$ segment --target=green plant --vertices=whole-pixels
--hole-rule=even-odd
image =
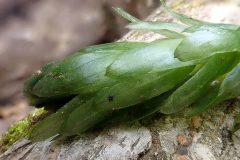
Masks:
[[[165,10],[183,24],[160,22],[143,22],[132,16],[120,9],[116,9],[117,12],[131,22],[127,27],[134,30],[154,31],[167,37],[150,43],[138,42],[118,42],[88,47],[63,60],[49,64],[42,68],[41,72],[33,76],[26,82],[24,91],[31,104],[37,107],[44,107],[47,109],[57,109],[55,113],[47,117],[36,125],[30,135],[31,139],[36,141],[45,139],[55,135],[59,135],[63,137],[78,134],[86,131],[95,127],[110,123],[123,122],[129,122],[141,119],[154,113],[159,112],[166,114],[170,114],[178,112],[190,106],[189,115],[196,115],[216,105],[225,100],[234,98],[240,95],[240,27],[232,24],[217,24],[200,21],[172,11],[162,2]]]

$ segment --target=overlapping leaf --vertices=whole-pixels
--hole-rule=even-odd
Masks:
[[[82,133],[90,129],[110,123],[127,122],[137,120],[150,115],[159,111],[166,114],[175,113],[182,110],[187,107],[193,106],[189,115],[198,114],[227,99],[235,98],[240,95],[240,29],[238,25],[224,24],[215,24],[194,19],[173,11],[162,2],[165,10],[178,20],[185,24],[158,22],[143,22],[118,8],[116,10],[122,16],[132,22],[127,28],[136,30],[153,31],[161,34],[168,38],[149,43],[135,42],[119,42],[94,46],[83,49],[77,53],[61,61],[52,63],[44,67],[41,72],[33,76],[26,82],[24,92],[32,104],[41,107],[58,109],[57,111],[40,122],[33,128],[30,138],[36,141],[42,140],[57,135],[64,137]],[[235,127],[239,125],[238,119],[237,119]],[[218,79],[217,85],[212,84]]]

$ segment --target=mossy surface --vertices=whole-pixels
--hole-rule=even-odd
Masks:
[[[8,131],[4,134],[0,141],[0,153],[2,153],[5,151],[15,143],[15,142],[24,137],[28,137],[31,130],[34,125],[35,124],[40,120],[47,116],[48,114],[48,112],[43,109],[36,109],[25,118],[23,120],[19,121],[12,125]]]

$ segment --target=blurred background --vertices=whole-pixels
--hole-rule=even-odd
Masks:
[[[27,77],[49,62],[63,58],[75,52],[83,47],[95,44],[110,42],[119,39],[127,30],[123,27],[128,23],[112,11],[112,7],[121,7],[142,20],[153,11],[159,4],[159,0],[0,0],[0,135],[8,129],[11,124],[25,117],[33,108],[28,105],[22,93],[23,84]]]

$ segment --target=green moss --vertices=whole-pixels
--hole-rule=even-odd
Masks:
[[[15,143],[15,142],[24,137],[28,137],[31,130],[34,124],[38,123],[37,122],[45,117],[46,117],[47,113],[48,112],[43,109],[36,109],[25,118],[22,120],[17,122],[11,126],[9,130],[5,133],[0,141],[0,153],[2,153],[5,151]]]

